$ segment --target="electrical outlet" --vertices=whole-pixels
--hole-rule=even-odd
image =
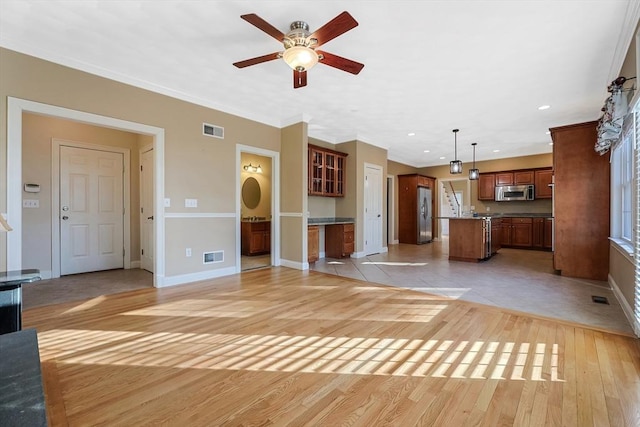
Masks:
[[[171,205],[171,203],[170,198],[165,198],[164,201],[164,207],[170,207]]]
[[[191,248],[186,248],[185,255],[186,253],[186,257],[190,257],[192,256],[192,252]]]
[[[491,208],[488,206],[486,206],[486,211],[489,212]]]

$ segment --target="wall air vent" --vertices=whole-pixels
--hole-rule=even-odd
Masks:
[[[211,125],[212,124],[203,123],[203,135],[217,138],[224,139],[224,128],[219,126]]]
[[[203,253],[203,264],[207,264],[223,262],[224,260],[224,251],[216,251],[212,252],[207,252]]]

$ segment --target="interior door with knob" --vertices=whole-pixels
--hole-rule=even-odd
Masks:
[[[379,253],[383,251],[382,242],[383,227],[382,216],[383,202],[382,197],[383,193],[382,180],[382,167],[371,165],[366,165],[365,170],[364,194],[365,214],[365,218],[364,235],[365,239],[364,246],[365,255]]]
[[[123,154],[119,153],[64,146],[60,146],[60,271],[62,275],[120,268],[124,268],[124,245],[123,232],[124,228],[123,179],[124,161]]]

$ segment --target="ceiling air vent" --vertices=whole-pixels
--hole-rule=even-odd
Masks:
[[[224,139],[224,128],[219,126],[211,125],[212,124],[203,123],[203,135],[208,136]]]

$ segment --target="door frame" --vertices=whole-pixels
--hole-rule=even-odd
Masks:
[[[123,258],[124,269],[131,269],[131,252],[130,219],[131,214],[130,187],[130,150],[125,148],[95,144],[84,142],[67,140],[58,138],[51,138],[52,151],[51,178],[51,230],[52,240],[51,244],[52,262],[52,267],[51,278],[59,278],[61,274],[60,229],[60,151],[62,146],[115,153],[123,155],[123,164],[124,168],[123,183],[123,244],[125,251]]]
[[[142,161],[143,154],[154,149],[153,144],[146,144],[138,149],[138,158],[139,162],[138,167],[138,172],[142,175],[141,171],[142,165]],[[142,247],[143,231],[143,216],[141,215],[139,219],[139,231],[140,247]],[[142,204],[143,184],[142,179],[140,177],[139,182],[139,197]],[[140,253],[140,261],[137,267],[142,269],[142,253]],[[152,216],[154,216],[155,221],[155,208],[152,212]],[[155,238],[155,234],[152,233],[152,238],[156,239]],[[154,172],[154,178],[155,176],[155,170]],[[152,268],[156,266],[154,265]],[[153,188],[153,182],[152,185]],[[155,253],[154,256],[155,259]]]
[[[242,273],[241,252],[241,188],[242,184],[240,170],[241,166],[241,154],[246,153],[258,155],[270,158],[272,167],[271,192],[271,231],[270,236],[271,240],[270,244],[271,266],[278,266],[281,264],[280,257],[280,165],[279,152],[241,144],[236,144],[236,160],[235,164],[237,168],[236,179],[236,197],[235,204],[236,208],[235,212],[236,222],[236,273]]]
[[[395,193],[396,179],[395,175],[391,175],[387,174],[387,207],[386,211],[387,213],[387,245],[392,244],[399,244],[398,239],[394,239],[396,227],[395,222],[395,206],[396,208]]]
[[[374,169],[378,171],[380,176],[380,203],[379,207],[380,215],[386,214],[383,210],[384,206],[384,169],[382,166],[364,162],[363,185],[367,180],[367,169]],[[366,210],[367,202],[366,198],[368,195],[367,191],[363,191],[363,212],[363,231],[362,242],[363,256],[367,256],[367,244],[366,246],[367,227]],[[381,218],[380,225],[380,248],[379,252],[371,252],[374,253],[384,253],[389,249],[384,245],[383,238],[383,231],[384,223],[383,218]]]
[[[155,198],[154,209],[157,219],[154,229],[154,246],[155,262],[153,279],[155,287],[163,286],[165,278],[165,220],[163,204],[164,200],[164,129],[157,127],[95,114],[7,96],[7,198],[6,202],[7,210],[7,218],[14,230],[7,234],[6,270],[22,270],[22,114],[26,112],[65,119],[82,123],[122,130],[151,136],[153,140],[154,152],[154,194]]]

